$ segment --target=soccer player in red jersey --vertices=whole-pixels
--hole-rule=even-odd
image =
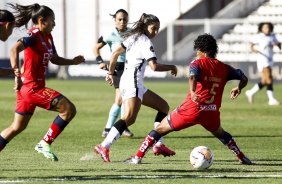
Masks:
[[[74,65],[79,64],[85,61],[84,57],[80,55],[72,59],[66,59],[59,56],[56,51],[51,33],[55,25],[55,16],[53,10],[46,6],[36,4],[25,6],[17,4],[8,4],[12,9],[16,10],[16,26],[20,27],[24,25],[26,26],[31,19],[34,26],[28,31],[28,35],[20,39],[13,47],[10,55],[11,65],[15,72],[15,88],[17,95],[15,114],[13,123],[7,128],[0,133],[0,151],[5,147],[7,143],[26,128],[37,106],[49,110],[59,112],[59,115],[55,118],[46,134],[40,142],[36,145],[35,150],[42,154],[53,161],[58,161],[58,159],[51,149],[51,144],[74,117],[76,113],[76,109],[73,103],[68,99],[57,91],[53,89],[45,87],[45,74],[49,60],[54,64],[61,65]],[[24,62],[19,72],[19,53],[24,50]]]
[[[252,163],[243,153],[238,147],[236,142],[232,136],[222,128],[220,121],[220,108],[225,84],[230,80],[240,80],[238,86],[232,89],[230,93],[230,99],[236,99],[248,82],[248,80],[241,70],[235,69],[228,65],[221,62],[215,58],[218,51],[218,47],[216,41],[212,35],[204,34],[199,36],[194,42],[194,48],[197,52],[197,59],[190,64],[189,91],[188,95],[182,105],[181,105],[173,111],[166,117],[162,121],[160,125],[150,132],[144,140],[135,156],[125,160],[124,162],[127,163],[140,164],[142,159],[147,151],[152,147],[159,138],[173,131],[177,131],[199,124],[209,131],[234,153],[242,164],[250,164]]]

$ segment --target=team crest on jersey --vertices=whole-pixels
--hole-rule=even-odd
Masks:
[[[191,71],[189,77],[195,76],[195,73]]]
[[[152,52],[154,52],[154,49],[152,45],[150,48],[151,53]]]
[[[58,102],[58,98],[56,98],[52,100],[52,106],[55,106]]]

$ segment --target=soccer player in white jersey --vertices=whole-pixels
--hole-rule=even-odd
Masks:
[[[128,12],[123,9],[118,9],[115,14],[111,15],[114,19],[115,23],[115,27],[108,33],[102,36],[98,39],[98,43],[95,46],[93,50],[95,57],[96,55],[96,60],[99,65],[101,69],[108,70],[106,63],[103,60],[100,54],[100,49],[104,47],[107,43],[109,46],[112,53],[124,40],[123,36],[131,29],[127,27],[128,21]],[[123,116],[122,98],[121,97],[119,87],[120,78],[124,70],[125,54],[125,52],[118,57],[113,78],[114,83],[113,83],[115,90],[115,101],[110,110],[107,122],[105,128],[102,133],[102,137],[106,137],[108,134],[111,128],[119,115]],[[133,133],[128,129],[127,129],[121,134],[127,137],[132,137]]]
[[[251,89],[246,91],[246,95],[250,104],[254,102],[253,96],[265,86],[267,87],[267,95],[269,99],[268,104],[271,105],[279,105],[279,102],[274,98],[273,87],[272,66],[273,68],[273,47],[276,46],[281,50],[281,43],[277,40],[276,36],[272,33],[274,27],[272,23],[266,22],[264,22],[259,24],[258,29],[259,33],[252,38],[251,43],[251,50],[256,53],[257,53],[257,67],[259,72],[262,72],[262,77],[260,82],[254,85],[255,86]]]
[[[114,124],[105,140],[99,145],[95,146],[94,150],[96,153],[101,155],[102,159],[106,162],[110,162],[109,153],[109,149],[114,142],[118,139],[124,130],[135,122],[138,113],[142,104],[158,111],[155,120],[155,127],[160,124],[161,120],[166,116],[169,110],[168,103],[158,95],[145,87],[144,88],[143,81],[146,66],[148,64],[153,71],[171,71],[171,74],[176,76],[177,72],[177,69],[175,65],[166,65],[157,63],[157,59],[151,39],[157,35],[160,27],[160,21],[156,16],[143,13],[140,19],[134,24],[132,29],[129,33],[125,35],[126,40],[113,52],[110,60],[109,71],[106,77],[106,79],[111,86],[113,83],[113,79],[114,69],[119,55],[126,52],[126,59],[124,72],[120,81],[120,89],[122,98],[124,105],[124,116]],[[175,152],[169,149],[160,141],[152,148],[155,155],[171,156],[175,154]]]

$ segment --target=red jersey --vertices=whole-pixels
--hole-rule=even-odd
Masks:
[[[48,67],[48,63],[51,58],[56,51],[54,44],[53,39],[51,34],[44,34],[38,29],[34,27],[29,30],[28,36],[24,37],[20,40],[23,44],[25,46],[24,55],[24,62],[21,69],[21,77],[24,85],[31,84],[31,87],[44,87],[45,85],[45,74]]]
[[[190,65],[190,76],[195,76],[197,83],[195,93],[199,95],[200,102],[197,104],[191,100],[191,95],[189,92],[183,104],[173,111],[168,118],[174,130],[180,130],[196,124],[200,124],[210,131],[215,131],[218,127],[220,123],[220,114],[219,110],[221,106],[222,98],[223,91],[227,81],[235,79],[240,80],[245,76],[241,70],[234,68],[215,59],[211,58],[203,58],[193,61]]]
[[[195,93],[199,95],[200,100],[199,104],[192,102],[190,92],[188,95],[183,105],[187,105],[189,108],[193,107],[199,110],[214,111],[218,111],[221,106],[223,91],[227,81],[236,79],[237,80],[241,80],[244,76],[243,72],[239,69],[235,69],[229,65],[223,63],[216,59],[205,57],[207,58],[198,59],[194,61],[190,64],[190,76],[194,75],[198,81],[197,84]]]

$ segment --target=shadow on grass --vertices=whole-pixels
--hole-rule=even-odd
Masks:
[[[178,179],[205,178],[218,178],[239,179],[251,179],[282,178],[282,175],[267,175],[249,174],[243,173],[245,174],[218,174],[212,175],[209,170],[209,174],[198,175],[188,174],[170,175],[172,174],[164,175],[141,175],[143,174],[135,175],[112,175],[80,176],[74,176],[76,175],[71,176],[51,177],[22,177],[14,179],[13,180],[9,178],[1,178],[0,181],[11,181],[25,182],[54,181],[87,181],[108,180],[128,180],[129,183],[131,180],[142,179]],[[185,170],[185,173],[187,173],[187,170]]]
[[[271,137],[275,138],[278,137],[276,138],[282,137],[282,135],[232,135],[236,138],[263,138],[268,137],[273,138]],[[214,139],[215,137],[211,135],[212,136],[172,136],[168,135],[167,138],[182,139],[188,138],[192,139],[205,138],[210,138]],[[132,139],[142,139],[142,140],[145,138],[140,136],[136,136],[134,137],[129,138]]]

